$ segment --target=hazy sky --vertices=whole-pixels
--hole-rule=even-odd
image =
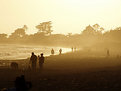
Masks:
[[[76,33],[80,33],[80,31],[84,29],[88,24],[92,25],[96,23],[97,23],[104,27],[106,30],[120,26],[121,26],[121,0],[0,0],[0,33],[11,33],[16,29],[26,24],[27,25],[29,29],[28,29],[27,33],[33,33],[37,31],[38,30],[34,27],[37,25],[41,22],[49,21],[53,21],[52,22],[54,33],[69,33],[71,32]]]

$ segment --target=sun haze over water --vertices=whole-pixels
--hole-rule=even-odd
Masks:
[[[98,23],[102,26],[107,30],[120,26],[121,22],[121,0],[0,0],[0,33],[7,33],[9,34],[19,27],[21,27],[26,24],[28,27],[27,33],[32,34],[30,33],[34,33],[38,30],[34,27],[37,25],[41,22],[48,21],[52,21],[54,33],[64,33],[64,34],[72,32],[73,33],[80,33],[88,24],[92,25],[96,23]]]

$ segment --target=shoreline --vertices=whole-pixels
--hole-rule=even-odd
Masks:
[[[121,83],[121,79],[120,81],[121,75],[121,58],[111,57],[103,57],[97,56],[95,57],[90,53],[83,51],[78,51],[76,52],[63,54],[61,55],[56,55],[50,56],[45,58],[44,68],[45,69],[41,70],[37,68],[34,72],[34,70],[26,69],[23,68],[23,69],[14,70],[10,68],[0,68],[0,77],[1,75],[0,82],[0,89],[5,88],[9,88],[14,87],[14,81],[16,77],[21,75],[25,75],[25,79],[28,81],[31,81],[33,86],[31,90],[29,91],[50,91],[48,90],[55,91],[59,91],[60,89],[63,91],[107,91],[113,89],[113,91],[120,91],[121,89],[120,85]],[[22,62],[25,60],[27,61],[27,59],[21,60],[21,62],[16,60],[16,61],[21,63]]]

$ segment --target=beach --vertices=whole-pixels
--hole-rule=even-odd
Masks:
[[[35,71],[28,69],[27,68],[27,63],[29,60],[30,59],[18,60],[13,60],[20,64],[19,69],[17,70],[13,70],[9,67],[6,67],[0,68],[0,76],[1,74],[0,83],[0,89],[3,88],[9,88],[14,87],[14,81],[16,77],[21,75],[25,75],[26,80],[32,82],[32,87],[30,91],[121,91],[121,86],[120,88],[121,82],[121,58],[116,56],[112,56],[108,57],[104,54],[102,53],[103,54],[93,52],[89,52],[88,50],[84,51],[78,51],[64,54],[60,55],[52,55],[45,58],[45,61],[43,70],[38,69],[38,67]],[[22,64],[24,64],[24,65],[20,65]]]

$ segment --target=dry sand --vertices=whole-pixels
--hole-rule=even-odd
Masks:
[[[28,65],[28,59],[24,60],[13,60],[19,63],[20,67],[20,69],[18,70],[13,70],[8,67],[1,67],[0,70],[0,89],[6,87],[6,88],[10,88],[14,86],[14,81],[17,75],[18,76],[19,76],[23,74],[25,75],[27,81],[31,81],[33,85],[31,91],[121,91],[121,67],[121,58],[119,57],[117,58],[116,56],[106,57],[105,54],[103,54],[92,52],[94,53],[87,51],[78,51],[78,52],[62,54],[63,55],[58,55],[46,57],[43,70],[37,69],[34,71],[27,69]],[[5,61],[10,63],[12,61],[4,60],[5,63]],[[1,60],[2,62],[4,61],[2,60]]]

